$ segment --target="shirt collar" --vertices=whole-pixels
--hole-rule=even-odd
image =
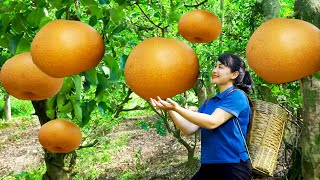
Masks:
[[[235,88],[235,86],[232,86],[222,92],[221,93],[217,93],[214,97],[216,97],[220,99],[222,99],[226,96],[229,91]]]

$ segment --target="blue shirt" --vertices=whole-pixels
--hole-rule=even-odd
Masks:
[[[212,98],[208,100],[199,108],[199,112],[207,114],[212,114],[216,108],[219,108],[230,113],[235,116],[224,123],[218,127],[214,129],[209,129],[201,128],[201,163],[204,164],[229,163],[238,163],[242,160],[245,161],[249,159],[246,149],[244,141],[237,124],[235,117],[237,117],[239,121],[244,138],[246,138],[247,126],[249,122],[250,114],[250,107],[249,102],[246,95],[243,91],[239,90],[234,90],[228,94],[228,92],[236,87],[233,86],[222,92],[217,94]]]

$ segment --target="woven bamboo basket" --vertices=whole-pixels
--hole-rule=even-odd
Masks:
[[[279,105],[259,100],[253,100],[253,116],[251,130],[248,136],[247,142],[249,151],[251,158],[253,170],[254,173],[265,176],[273,176],[274,171],[277,163],[277,159],[282,139],[284,132],[286,122],[288,118],[288,114],[286,110],[280,107]]]

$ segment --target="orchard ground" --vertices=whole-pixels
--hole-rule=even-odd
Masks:
[[[76,173],[76,179],[83,177],[85,179],[95,174],[97,179],[128,179],[132,178],[139,179],[187,179],[197,169],[189,170],[184,164],[187,158],[187,150],[181,145],[170,135],[165,136],[161,136],[157,134],[155,129],[144,130],[137,121],[145,120],[150,121],[155,121],[155,116],[149,117],[137,117],[124,119],[122,123],[107,133],[105,137],[108,145],[99,144],[95,147],[85,148],[77,151],[78,156],[75,169],[82,170]],[[0,177],[4,178],[10,176],[14,176],[26,170],[26,172],[44,165],[43,160],[43,150],[37,139],[37,134],[40,128],[37,118],[25,122],[16,119],[9,127],[0,130]],[[91,164],[90,167],[81,167],[81,164],[86,166],[88,165],[83,163],[89,159],[85,154],[90,150],[98,152],[91,154],[90,159],[95,159],[96,164]],[[109,151],[108,156],[98,157],[101,151]]]
[[[85,148],[77,150],[78,158],[72,174],[73,179],[119,179],[123,180],[130,179],[170,179],[174,180],[189,179],[199,166],[196,162],[192,168],[188,168],[185,164],[187,157],[187,150],[174,138],[169,134],[166,136],[161,136],[157,134],[156,129],[151,128],[147,131],[141,128],[140,121],[151,122],[156,122],[156,116],[149,116],[143,117],[142,116],[123,119],[119,125],[114,127],[109,131],[104,133],[104,137],[105,141],[99,143],[94,147]],[[0,129],[0,179],[14,179],[24,173],[24,175],[34,171],[35,168],[38,173],[44,172],[43,151],[41,146],[38,141],[37,136],[40,126],[36,116],[31,119],[27,120],[16,119],[7,127]],[[198,142],[195,158],[199,159],[199,144]],[[188,142],[192,140],[193,136],[187,138]],[[278,178],[268,178],[272,180]],[[42,176],[38,175],[39,179]]]

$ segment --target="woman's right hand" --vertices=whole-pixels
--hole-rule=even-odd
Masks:
[[[162,100],[159,96],[157,96],[157,100],[156,100],[152,98],[150,98],[150,102],[153,107],[157,107],[164,110],[176,110],[177,107],[179,107],[178,103],[177,103],[171,99],[169,98],[166,99],[166,101]]]

